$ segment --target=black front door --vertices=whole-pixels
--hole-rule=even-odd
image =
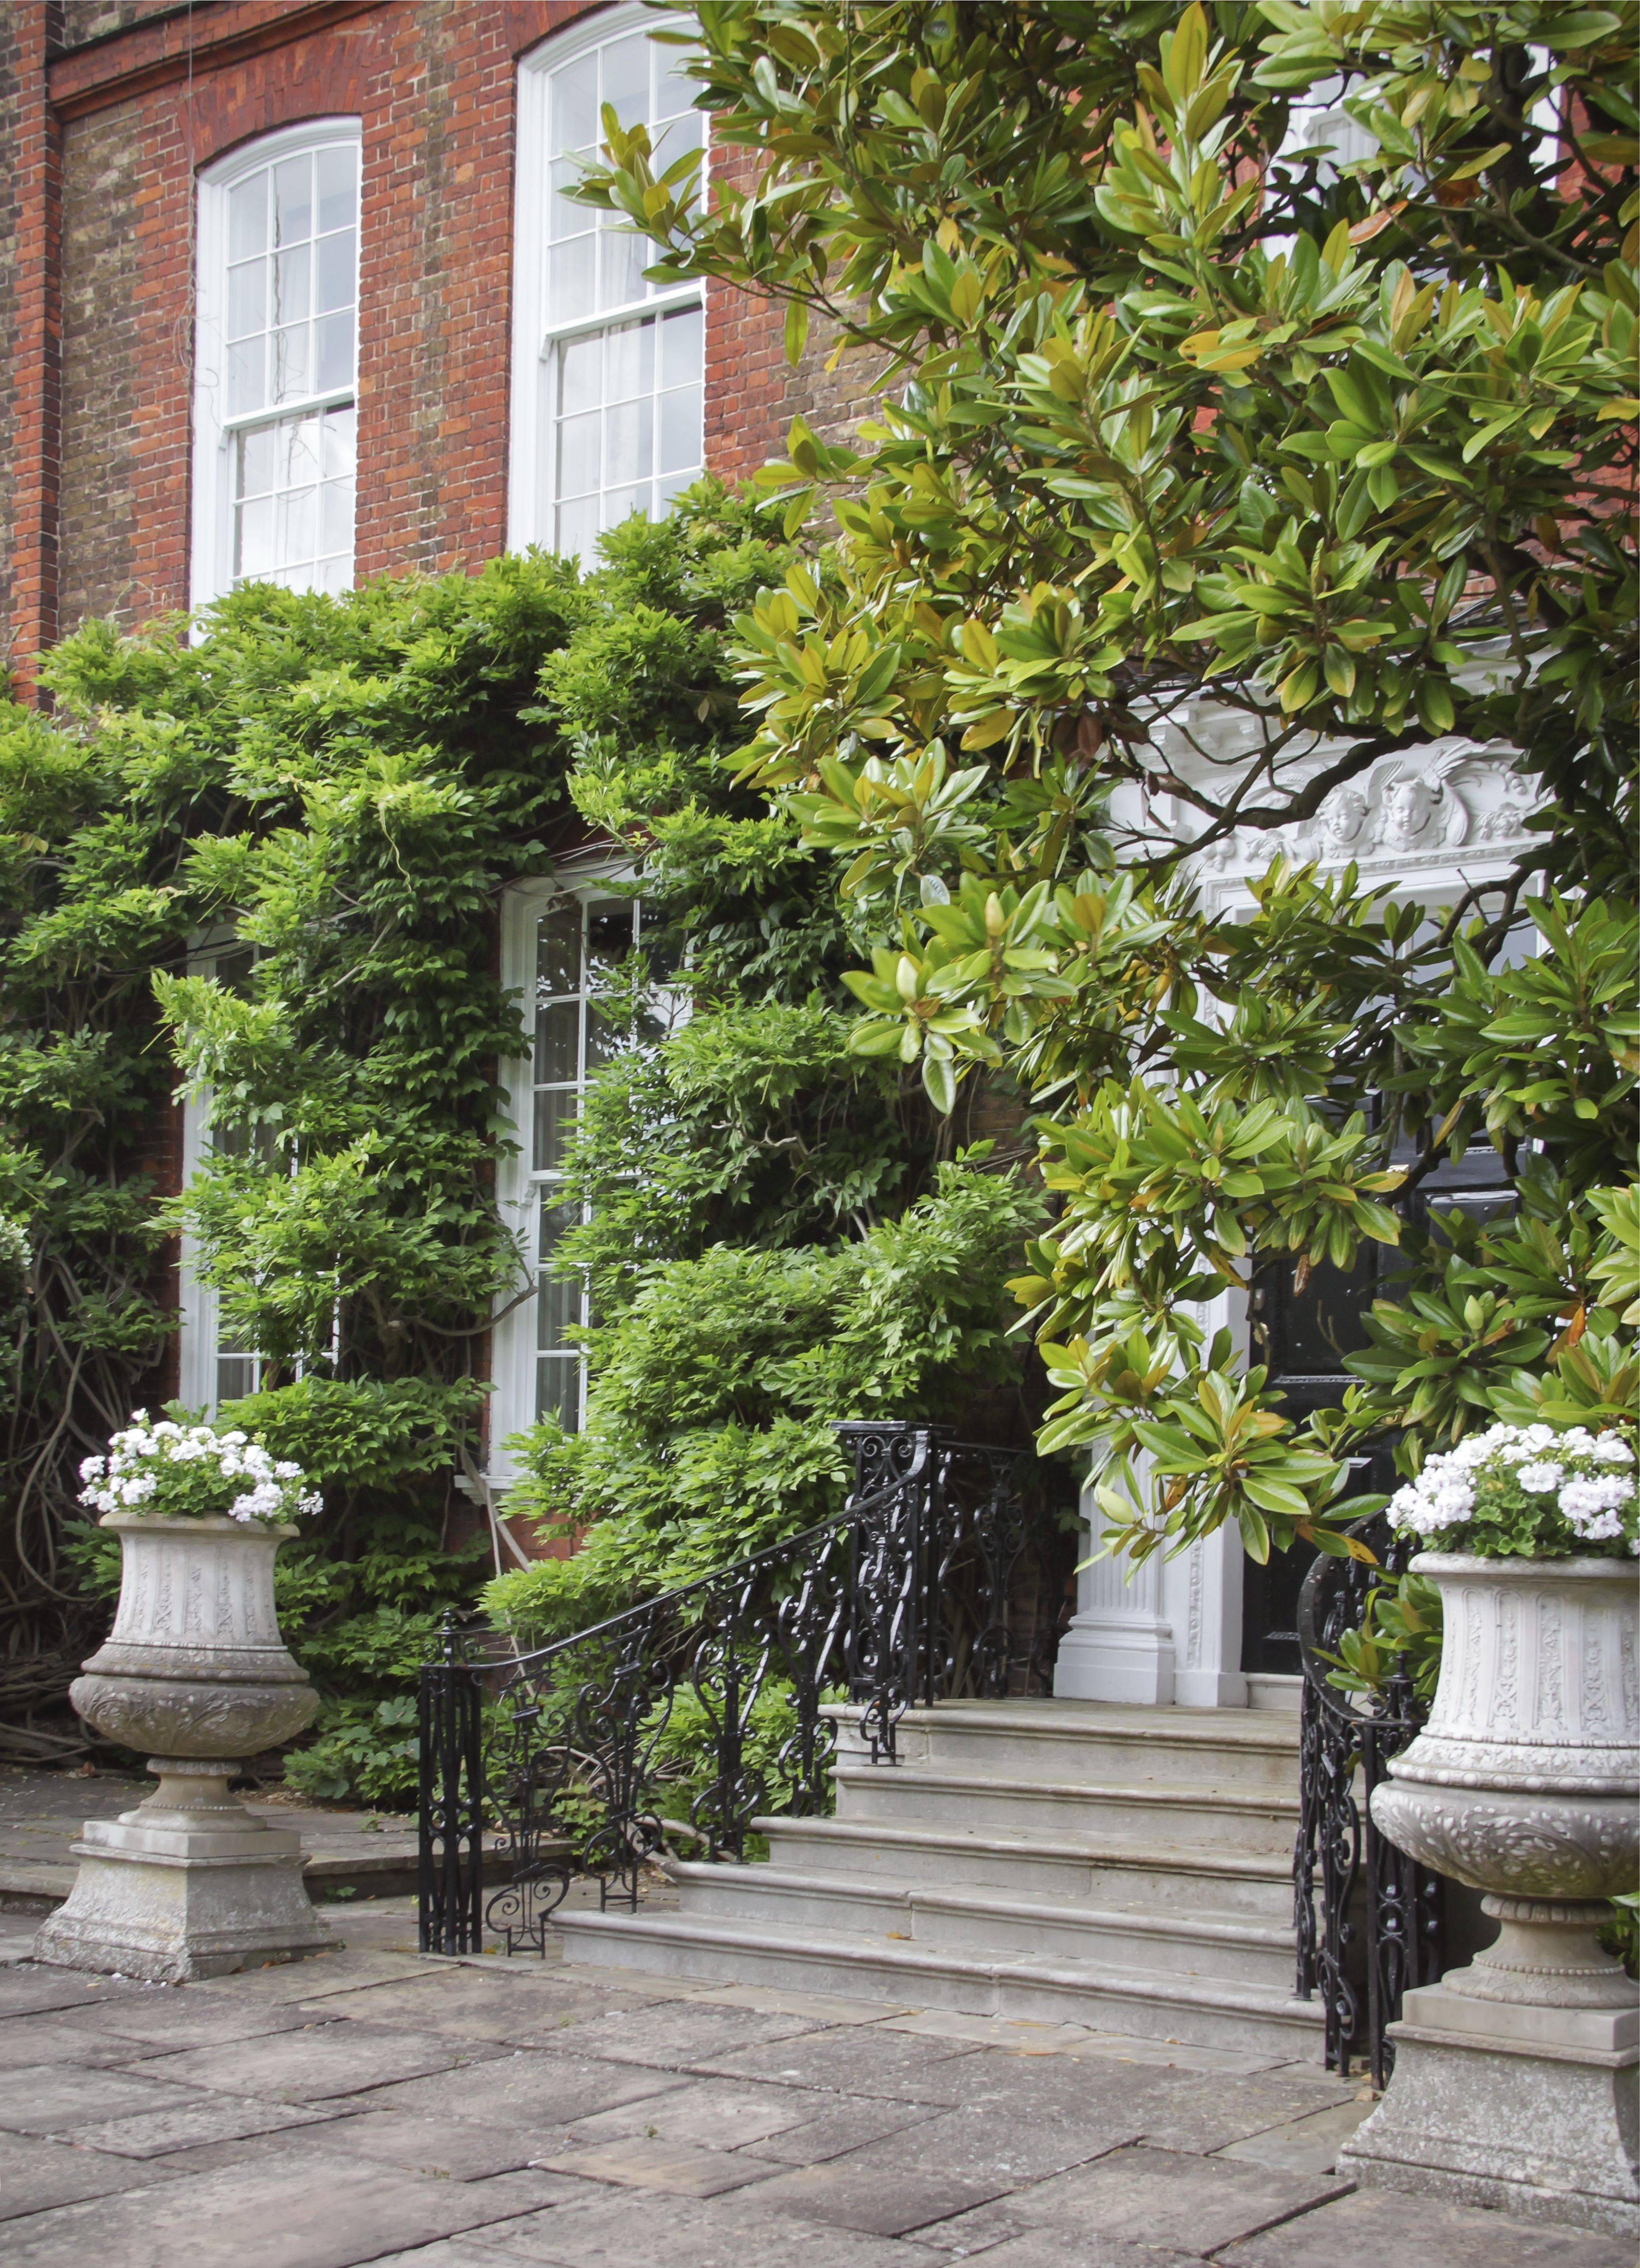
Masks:
[[[1374,1298],[1393,1291],[1396,1265],[1394,1248],[1364,1243],[1354,1269],[1346,1272],[1325,1264],[1312,1270],[1303,1291],[1295,1291],[1292,1263],[1266,1266],[1255,1277],[1251,1300],[1254,1359],[1269,1364],[1271,1385],[1284,1395],[1283,1414],[1298,1420],[1313,1409],[1335,1405],[1352,1380],[1343,1359],[1369,1344],[1362,1320]],[[1264,1568],[1248,1560],[1244,1566],[1242,1670],[1248,1673],[1298,1674],[1301,1668],[1297,1627],[1298,1593],[1314,1556],[1301,1548],[1274,1555]],[[1403,1210],[1415,1219],[1434,1209],[1460,1207],[1469,1214],[1494,1214],[1511,1200],[1500,1158],[1489,1144],[1481,1144],[1441,1166],[1419,1186]],[[1397,1481],[1386,1449],[1356,1474],[1350,1493],[1393,1489]]]

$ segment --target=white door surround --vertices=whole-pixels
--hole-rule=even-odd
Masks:
[[[1513,769],[1511,749],[1451,738],[1380,759],[1350,785],[1333,792],[1309,822],[1269,833],[1242,830],[1195,863],[1205,911],[1220,914],[1254,907],[1247,884],[1280,851],[1332,873],[1354,860],[1364,887],[1390,884],[1397,899],[1448,905],[1472,885],[1504,880],[1531,840],[1525,828],[1538,799]],[[1088,1559],[1078,1571],[1077,1611],[1059,1648],[1055,1674],[1056,1697],[1160,1706],[1235,1707],[1269,1703],[1281,1682],[1241,1672],[1243,1552],[1237,1535],[1221,1530],[1168,1561],[1155,1557],[1135,1572],[1124,1558]],[[1196,751],[1214,741],[1216,755],[1232,755],[1251,734],[1251,720],[1202,703],[1185,733],[1164,725],[1156,734],[1166,755],[1184,777],[1202,763]],[[1147,817],[1155,829],[1187,837],[1195,821],[1170,797],[1154,801]],[[1226,1299],[1202,1316],[1210,1331],[1225,1322],[1246,1324]],[[1294,787],[1336,751],[1318,747],[1292,774]],[[1084,1499],[1093,1537],[1103,1522],[1090,1497]]]

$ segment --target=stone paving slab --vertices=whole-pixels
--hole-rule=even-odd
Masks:
[[[757,2204],[758,2192],[710,2201],[607,2191],[599,2198],[558,2206],[487,2232],[483,2242],[496,2248],[488,2268],[523,2260],[548,2264],[548,2268],[949,2268],[950,2254],[909,2240],[887,2240],[770,2212]]]
[[[0,2128],[17,2132],[70,2132],[77,2126],[150,2110],[197,2104],[201,2098],[195,2090],[126,2070],[43,2064],[0,2069]]]
[[[40,2213],[11,2223],[6,2231],[6,2268],[82,2268],[99,2259],[127,2268],[346,2268],[496,2219],[526,2214],[558,2189],[552,2177],[531,2173],[499,2176],[482,2187],[365,2167],[357,2157],[314,2154],[288,2163],[276,2156]]]
[[[479,2064],[505,2054],[489,2043],[453,2042],[444,2036],[371,2027],[322,2022],[311,2028],[268,2034],[211,2047],[190,2049],[148,2061],[143,2076],[282,2102],[319,2102]]]
[[[1364,2257],[1405,2268],[1633,2268],[1632,2247],[1481,2212],[1351,2191],[1332,2170],[1340,2144],[1370,2105],[1364,2088],[1307,2067],[1232,2058],[1056,2026],[912,2013],[848,1999],[562,1969],[537,1959],[432,1962],[417,1956],[408,1904],[385,1900],[337,1912],[350,1942],[320,1957],[178,1989],[143,1987],[30,1966],[26,1940],[0,1927],[0,2256],[9,2268],[1327,2268]]]
[[[37,2136],[0,2133],[0,2222],[165,2177],[119,2158]],[[10,2252],[6,2235],[0,2231],[0,2256]]]
[[[1519,2218],[1425,2198],[1375,2191],[1352,2193],[1314,2214],[1305,2215],[1224,2251],[1223,2268],[1337,2268],[1349,2261],[1381,2261],[1398,2268],[1635,2268],[1632,2242],[1545,2228]]]

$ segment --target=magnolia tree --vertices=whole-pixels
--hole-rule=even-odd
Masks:
[[[857,1050],[914,1062],[939,1108],[982,1069],[1031,1098],[1056,1217],[1018,1285],[1060,1395],[1042,1446],[1086,1447],[1112,1537],[1139,1556],[1234,1521],[1255,1558],[1298,1536],[1340,1550],[1350,1456],[1391,1438],[1407,1476],[1478,1426],[1626,1418],[1636,1388],[1635,730],[1636,6],[1360,0],[836,5],[834,0],[693,0],[695,67],[717,142],[749,153],[701,196],[691,158],[657,173],[645,132],[606,112],[607,156],[583,188],[656,239],[658,280],[719,277],[784,302],[788,354],[864,357],[884,406],[848,448],[797,425],[770,483],[788,496],[788,528],[832,531],[739,624],[746,702],[758,721],[741,775],[795,806],[812,843],[834,850],[859,957]],[[1272,852],[1246,919],[1210,916],[1184,857],[1336,809],[1372,765],[1437,740],[1504,751],[1533,830],[1526,855],[1438,914]],[[1398,1246],[1342,1407],[1299,1421],[1283,1411],[1253,1341],[1202,1328],[1202,1302],[1262,1267],[1355,1269],[1364,1248]],[[1475,1140],[1494,1144],[1513,1199],[1488,1224],[1409,1198]],[[1207,713],[1237,723],[1233,764],[1199,735]]]

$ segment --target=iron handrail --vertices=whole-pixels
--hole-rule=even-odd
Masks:
[[[873,1764],[896,1761],[896,1728],[906,1707],[961,1690],[996,1693],[1042,1682],[1048,1651],[1039,1641],[1041,1585],[1024,1646],[1011,1605],[1016,1574],[1041,1535],[1019,1499],[1017,1454],[957,1442],[949,1428],[855,1421],[836,1429],[855,1452],[855,1487],[841,1513],[580,1631],[522,1653],[503,1633],[466,1632],[452,1615],[441,1626],[439,1656],[422,1671],[421,1941],[425,1952],[478,1951],[485,1927],[544,1952],[548,1923],[577,1873],[597,1879],[600,1904],[637,1904],[643,1865],[680,1832],[713,1858],[742,1859],[761,1815],[824,1808],[837,1730],[827,1704],[839,1691],[860,1712],[856,1729]],[[485,1896],[483,1821],[488,1814],[504,1829],[508,1880]],[[685,1799],[691,1766],[700,1782],[681,1816],[663,1808]]]
[[[1300,1725],[1300,1822],[1294,1849],[1294,1915],[1298,1998],[1323,1997],[1326,2066],[1347,2076],[1353,2051],[1362,2051],[1375,2087],[1386,2086],[1395,2057],[1386,2028],[1400,2017],[1405,1990],[1438,1979],[1441,1967],[1442,1879],[1387,1842],[1372,1817],[1371,1797],[1394,1757],[1415,1739],[1427,1715],[1403,1661],[1396,1661],[1379,1696],[1357,1707],[1328,1681],[1343,1633],[1361,1627],[1377,1585],[1404,1572],[1410,1548],[1379,1513],[1347,1531],[1373,1552],[1372,1563],[1318,1556],[1299,1592],[1298,1630],[1303,1672]]]

